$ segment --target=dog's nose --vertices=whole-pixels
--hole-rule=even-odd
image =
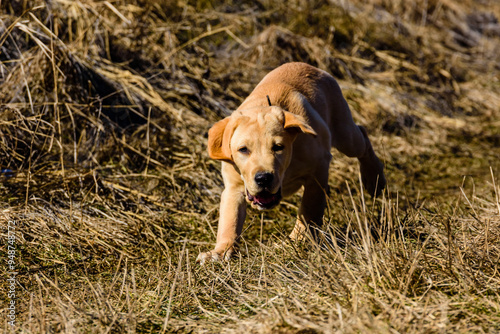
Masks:
[[[256,172],[255,178],[254,178],[257,185],[261,187],[266,187],[270,186],[273,180],[273,174],[268,172],[258,172],[257,174]]]

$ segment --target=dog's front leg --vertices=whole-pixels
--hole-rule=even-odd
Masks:
[[[214,250],[199,254],[197,261],[203,264],[206,260],[219,261],[220,259],[229,260],[234,252],[243,229],[243,225],[246,215],[245,187],[239,175],[231,164],[223,163],[222,169],[225,188],[221,195],[219,219],[216,244]]]
[[[325,164],[315,175],[304,184],[304,191],[303,196],[295,226],[289,237],[294,241],[298,241],[303,239],[308,230],[315,239],[317,236],[317,229],[322,226],[323,220],[323,216],[326,205],[326,197],[328,186],[328,165]]]

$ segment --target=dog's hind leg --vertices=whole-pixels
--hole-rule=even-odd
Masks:
[[[342,122],[332,122],[332,145],[341,152],[350,157],[357,157],[360,163],[360,169],[362,181],[364,186],[371,196],[378,196],[385,187],[386,181],[383,170],[384,166],[375,153],[369,139],[365,128],[361,126],[357,126],[354,122],[346,104],[348,115]]]
[[[365,140],[365,151],[363,155],[358,158],[360,165],[360,170],[362,181],[367,191],[373,196],[379,196],[382,192],[386,185],[386,181],[383,170],[384,166],[383,164],[376,155],[373,149],[365,128],[359,125],[359,128],[363,135]]]
[[[385,187],[386,183],[385,177],[383,171],[383,165],[376,155],[364,127],[356,125],[353,119],[348,104],[341,94],[337,84],[328,87],[335,93],[336,100],[330,97],[330,102],[329,107],[331,111],[327,121],[329,125],[331,133],[331,144],[341,152],[350,157],[357,157],[360,163],[360,170],[363,184],[368,192],[373,196],[378,196]]]

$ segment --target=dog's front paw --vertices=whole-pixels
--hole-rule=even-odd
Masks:
[[[232,248],[230,248],[226,250],[217,250],[215,249],[211,251],[207,252],[200,253],[197,258],[196,262],[203,266],[207,261],[215,262],[219,262],[223,259],[225,261],[229,261],[234,252],[234,248],[230,247]]]

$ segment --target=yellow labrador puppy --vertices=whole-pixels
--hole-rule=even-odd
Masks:
[[[328,185],[328,173],[332,146],[348,156],[358,158],[363,184],[371,195],[379,195],[386,183],[382,164],[375,154],[364,128],[355,124],[348,106],[335,79],[324,71],[303,63],[289,63],[279,67],[266,75],[244,102],[232,115],[218,122],[210,129],[208,139],[208,151],[211,158],[222,161],[222,174],[225,187],[221,195],[220,214],[216,244],[213,250],[199,254],[197,261],[203,264],[207,260],[229,259],[235,250],[245,220],[247,201],[254,208],[261,210],[271,209],[280,203],[282,198],[291,195],[304,186],[304,192],[295,227],[289,238],[300,239],[310,226],[321,226],[325,205]]]

